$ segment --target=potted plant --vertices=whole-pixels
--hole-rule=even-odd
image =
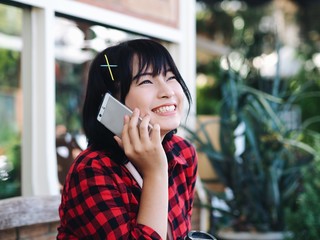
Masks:
[[[305,134],[302,130],[287,122],[286,114],[291,114],[294,109],[297,97],[303,94],[303,90],[295,91],[288,91],[279,77],[269,82],[269,92],[253,87],[246,77],[243,77],[241,69],[235,71],[231,66],[229,57],[225,59],[228,68],[222,72],[222,82],[221,86],[222,100],[220,112],[220,149],[216,148],[207,131],[207,126],[216,122],[208,121],[199,123],[196,129],[184,127],[190,140],[196,145],[198,151],[206,155],[215,171],[219,181],[225,186],[225,193],[211,193],[213,197],[224,201],[227,207],[221,210],[224,230],[228,226],[232,231],[251,232],[281,232],[285,230],[285,208],[290,209],[294,207],[301,188],[301,171],[311,163],[316,151],[304,141]],[[217,236],[223,239],[230,239],[220,230]],[[273,234],[271,240],[282,239],[282,232],[279,238]],[[214,224],[221,226],[219,219],[215,219]],[[252,239],[260,239],[256,234]],[[243,62],[238,66],[243,66],[247,63]],[[218,207],[213,205],[212,207],[215,211]],[[238,236],[234,239],[242,239]]]

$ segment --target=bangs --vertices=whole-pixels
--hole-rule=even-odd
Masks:
[[[162,73],[166,73],[166,71],[171,70],[172,70],[172,66],[170,66],[169,60],[165,58],[167,57],[163,55],[160,57],[155,55],[145,54],[145,53],[142,55],[138,55],[139,67],[137,75],[139,75],[143,73],[148,69],[152,70],[151,71],[152,76],[160,75]]]
[[[169,69],[170,70],[176,75],[179,73],[176,71],[176,67],[170,55],[163,46],[158,44],[154,44],[153,42],[147,42],[143,45],[145,46],[135,47],[135,51],[134,51],[139,63],[139,68],[137,74],[138,75],[139,75],[143,73],[148,69],[152,70],[151,74],[154,76],[158,75],[162,73],[166,73]],[[134,78],[134,76],[131,77]]]

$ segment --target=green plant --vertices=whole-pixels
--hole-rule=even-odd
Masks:
[[[21,154],[21,145],[20,140],[18,135],[8,128],[4,129],[5,128],[0,127],[0,185],[0,199],[3,199],[11,197],[18,196],[21,194],[21,166],[20,162]]]
[[[318,143],[316,144],[318,153],[316,158],[312,165],[308,168],[303,171],[303,187],[302,191],[300,195],[297,199],[297,205],[295,209],[287,209],[286,214],[287,229],[290,234],[286,239],[291,240],[297,239],[316,240],[319,238],[320,234],[320,153],[319,155],[320,147],[320,135],[318,132]]]
[[[213,194],[226,202],[228,206],[227,212],[222,212],[229,226],[236,230],[257,231],[281,231],[285,229],[285,207],[293,209],[301,187],[301,171],[311,163],[315,153],[313,147],[305,142],[308,132],[300,128],[295,128],[288,124],[286,117],[287,113],[294,110],[296,98],[304,94],[304,88],[289,91],[285,82],[278,77],[272,80],[258,79],[268,84],[268,88],[264,89],[253,88],[253,83],[248,80],[241,69],[234,70],[230,59],[226,57],[227,69],[222,74],[221,92],[223,97],[220,112],[220,139],[221,149],[216,149],[212,142],[206,129],[208,124],[217,124],[211,121],[199,123],[199,127],[195,130],[185,127],[189,134],[189,138],[197,147],[198,151],[205,153],[217,174],[218,178],[224,185],[230,194]],[[246,66],[245,60],[236,65],[241,66]]]

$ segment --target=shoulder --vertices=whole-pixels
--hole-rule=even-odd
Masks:
[[[172,145],[176,147],[179,147],[180,150],[188,150],[194,152],[195,152],[195,148],[189,141],[182,137],[178,135],[174,134],[170,140],[168,141],[171,141]]]
[[[119,172],[121,176],[123,170],[121,166],[114,161],[112,159],[107,153],[103,151],[95,150],[89,148],[82,151],[77,157],[70,168],[66,178],[66,190],[77,186],[84,183],[87,187],[91,184],[96,185],[101,185],[106,186],[107,181],[112,186],[116,186],[118,181],[122,179],[119,178]]]
[[[79,170],[89,167],[98,168],[98,169],[104,167],[112,167],[115,163],[111,159],[108,154],[104,151],[96,150],[92,149],[89,147],[81,152],[77,157],[74,162],[74,167]]]
[[[171,138],[168,140],[167,145],[171,146],[170,147],[170,151],[172,151],[175,155],[183,157],[189,164],[192,163],[196,163],[197,161],[197,156],[195,148],[189,141],[179,135],[173,134]]]

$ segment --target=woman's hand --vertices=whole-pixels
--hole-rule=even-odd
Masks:
[[[139,109],[134,109],[133,113],[131,117],[126,116],[124,120],[124,125],[122,133],[122,138],[115,137],[115,138],[119,145],[123,148],[126,155],[139,171],[144,178],[148,174],[157,174],[162,173],[167,171],[167,159],[162,144],[162,140],[160,134],[160,127],[158,124],[154,124],[153,128],[151,130],[149,129],[150,117],[149,115],[144,116],[140,124],[139,123],[139,117],[140,113]]]
[[[140,110],[134,109],[132,117],[126,116],[124,122],[124,127],[122,133],[122,138],[116,137],[115,138],[119,145],[123,148],[126,155],[143,177],[143,183],[139,211],[137,217],[137,223],[147,225],[159,233],[162,239],[166,239],[167,232],[168,210],[168,167],[166,155],[162,145],[162,140],[160,134],[160,126],[156,123],[149,134],[148,126],[150,121],[150,116],[144,116],[140,124],[139,123],[139,118]]]

